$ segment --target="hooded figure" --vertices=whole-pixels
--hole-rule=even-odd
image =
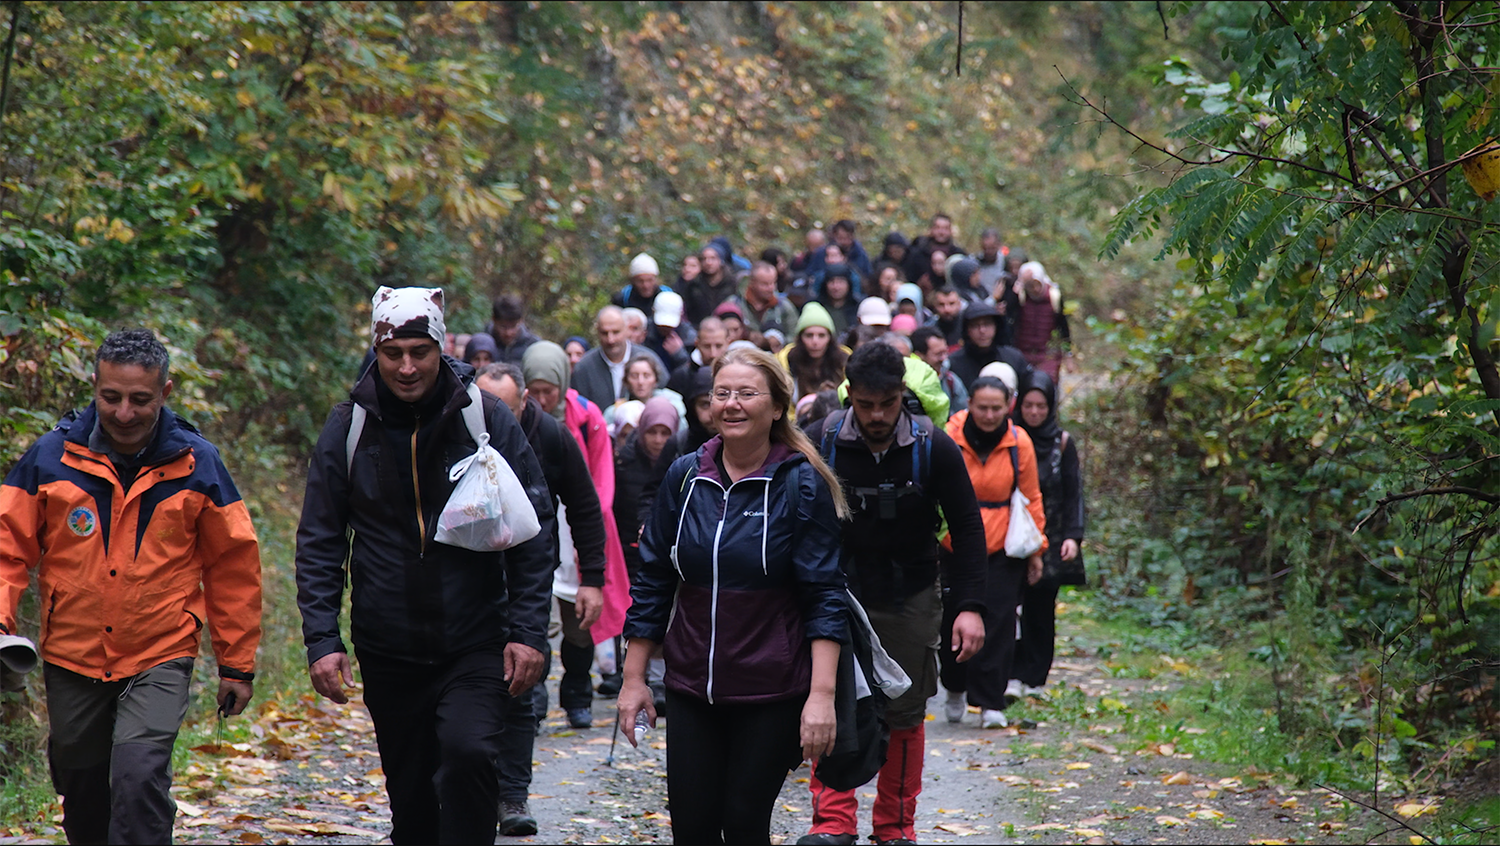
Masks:
[[[1053,659],[1055,634],[1055,604],[1059,586],[1085,584],[1085,570],[1080,546],[1085,534],[1085,507],[1077,441],[1059,426],[1056,383],[1045,372],[1038,370],[1021,387],[1013,418],[1032,439],[1043,502],[1048,545],[1043,555],[1043,578],[1035,584],[1023,587],[1020,633],[1011,674],[1012,679],[1029,688],[1041,688],[1045,684]],[[1028,425],[1022,412],[1023,403],[1044,399],[1048,407],[1045,419],[1039,425]]]
[[[651,476],[642,489],[640,500],[640,514],[649,514],[659,485],[673,462],[679,456],[695,452],[715,435],[701,420],[697,408],[700,398],[706,397],[711,393],[713,384],[713,367],[702,367],[693,373],[691,386],[684,398],[684,403],[687,409],[686,425],[677,430],[673,438],[668,440],[652,469]]]
[[[963,326],[964,338],[962,347],[949,358],[949,368],[962,382],[966,389],[970,388],[984,366],[995,361],[1003,361],[1013,367],[1021,380],[1025,381],[1031,369],[1024,356],[1019,350],[999,343],[1003,319],[994,306],[986,302],[969,304],[963,315]],[[984,319],[995,325],[988,343],[981,346],[975,339],[975,325]]]
[[[858,310],[862,297],[858,274],[848,264],[835,264],[827,267],[821,276],[815,278],[816,290],[816,302],[822,305],[832,318],[836,329],[835,336],[842,337],[851,326],[858,325]],[[836,303],[828,291],[828,281],[837,278],[848,281],[849,290],[842,303]]]
[[[977,261],[967,256],[956,256],[951,258],[946,267],[948,284],[968,302],[981,302],[990,297],[990,293],[980,285],[978,277],[979,265]]]
[[[906,237],[898,231],[892,231],[885,236],[882,251],[878,260],[891,263],[899,267],[903,266],[910,244]]]
[[[475,356],[481,353],[488,354],[491,362],[502,361],[498,345],[492,336],[488,333],[475,333],[470,339],[463,352],[463,362],[479,367],[483,364],[475,364]]]

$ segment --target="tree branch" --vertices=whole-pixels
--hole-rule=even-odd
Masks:
[[[1364,524],[1382,512],[1390,505],[1397,502],[1428,496],[1464,495],[1500,507],[1500,495],[1492,494],[1478,489],[1462,486],[1443,486],[1389,495],[1378,500],[1374,511],[1357,524],[1352,533],[1360,531]]]

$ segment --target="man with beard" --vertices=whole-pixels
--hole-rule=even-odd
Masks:
[[[965,250],[952,241],[953,231],[952,219],[947,214],[940,212],[932,216],[928,234],[917,238],[906,252],[903,266],[907,279],[915,282],[932,268],[931,256],[934,251],[941,251],[948,257],[967,254]]]

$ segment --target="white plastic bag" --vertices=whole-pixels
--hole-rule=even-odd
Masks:
[[[1031,501],[1016,487],[1013,491],[1010,501],[1009,520],[1004,549],[1009,558],[1025,559],[1041,550],[1044,538],[1031,516],[1027,507]]]
[[[473,455],[454,464],[449,478],[458,482],[440,516],[435,538],[437,542],[481,552],[500,551],[532,539],[540,532],[540,524],[527,493],[509,464],[489,443],[489,432],[481,432],[478,437],[478,448]]]

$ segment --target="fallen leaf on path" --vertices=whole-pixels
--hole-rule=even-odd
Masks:
[[[648,820],[670,820],[670,815],[652,811],[654,812],[649,812],[641,817],[641,819]]]
[[[257,832],[246,831],[241,833],[239,838],[239,842],[247,844],[261,844],[265,843],[265,838]]]
[[[192,751],[207,755],[216,755],[221,757],[240,758],[249,758],[256,757],[247,744],[222,745],[216,744],[203,744],[191,748]]]
[[[1069,828],[1067,825],[1058,823],[1046,823],[1028,826],[1023,830],[1030,831],[1061,830],[1065,830]]]
[[[1079,742],[1081,746],[1100,753],[1113,755],[1118,753],[1118,749],[1112,745],[1096,741],[1086,739]]]
[[[1181,771],[1162,778],[1161,783],[1169,785],[1187,785],[1193,783],[1192,776],[1185,771]]]
[[[205,813],[202,808],[180,800],[176,800],[176,805],[179,812],[190,817],[197,817],[201,816]]]
[[[1395,807],[1396,813],[1403,817],[1410,818],[1433,813],[1438,809],[1439,803],[1435,801],[1429,801],[1422,803],[1412,802],[1404,803]]]
[[[1252,839],[1247,842],[1252,846],[1288,846],[1289,841],[1282,839]]]
[[[1156,816],[1155,821],[1158,825],[1162,825],[1171,827],[1176,826],[1186,826],[1191,825],[1187,821],[1177,817],[1166,815]]]
[[[1199,809],[1190,813],[1189,817],[1193,819],[1221,819],[1224,815],[1222,812],[1215,809]]]
[[[599,737],[586,741],[586,745],[610,745],[612,742],[612,738],[606,737]]]
[[[933,828],[961,836],[970,836],[980,833],[972,827],[958,823],[940,823]]]
[[[1082,828],[1072,830],[1072,834],[1076,836],[1085,838],[1104,837],[1106,833],[1101,830],[1095,829]]]
[[[1095,816],[1079,820],[1075,824],[1082,827],[1089,827],[1101,824],[1110,819],[1110,816],[1106,814],[1100,814]]]
[[[1286,809],[1296,809],[1300,804],[1297,797],[1291,797],[1289,798],[1274,804]]]
[[[262,788],[252,787],[240,787],[236,788],[232,788],[229,792],[234,795],[249,798],[263,798],[270,795],[268,790]]]
[[[1065,769],[1070,770],[1082,770],[1091,768],[1091,764],[1087,762],[1071,762],[1065,765]]]
[[[197,827],[215,825],[229,825],[229,821],[222,817],[208,816],[191,819],[184,823],[184,827]]]
[[[790,813],[800,813],[804,811],[804,809],[799,807],[788,804],[783,804],[783,809]]]
[[[380,833],[373,831],[336,823],[308,822],[299,823],[286,820],[272,820],[264,823],[264,827],[269,830],[289,834],[334,835],[345,835],[358,837],[375,838],[383,837]]]

